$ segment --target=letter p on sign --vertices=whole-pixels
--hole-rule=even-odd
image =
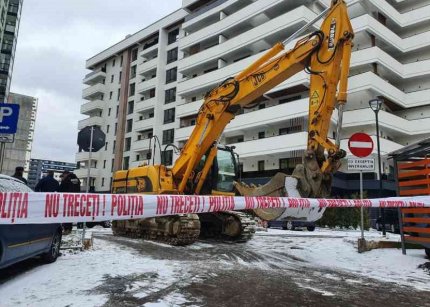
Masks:
[[[6,103],[1,103],[0,106],[0,134],[12,134],[16,133],[19,115],[19,107],[21,107],[17,104]]]

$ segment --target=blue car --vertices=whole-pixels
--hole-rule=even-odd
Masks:
[[[0,269],[32,257],[41,256],[42,260],[47,263],[55,262],[58,257],[61,243],[62,229],[61,224],[27,224],[23,225],[0,225]],[[31,192],[33,191],[19,180],[9,176],[0,175],[0,192],[10,192],[14,191],[21,192]]]

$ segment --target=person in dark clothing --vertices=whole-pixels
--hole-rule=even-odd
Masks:
[[[39,181],[35,187],[35,191],[38,192],[54,192],[58,191],[59,187],[59,183],[58,182],[54,177],[54,172],[50,170],[50,171],[47,172],[47,176],[43,178]]]
[[[27,181],[23,176],[24,168],[20,166],[16,167],[14,175],[12,177],[16,178],[20,180],[26,184],[27,186]]]
[[[59,192],[77,193],[81,192],[81,183],[79,179],[75,174],[68,171],[64,171],[62,175],[60,177],[62,178],[61,183],[59,187]]]
[[[61,179],[61,183],[58,190],[59,192],[74,193],[79,193],[81,184],[79,178],[74,174],[68,171],[64,171],[60,177]],[[64,225],[63,223],[64,234],[68,234],[72,231],[73,225],[72,223],[65,223]]]

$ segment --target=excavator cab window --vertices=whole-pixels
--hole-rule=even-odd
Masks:
[[[221,192],[233,192],[234,190],[233,182],[237,179],[237,164],[234,156],[232,151],[224,149],[219,148],[217,154],[216,163],[214,163],[214,166],[217,167],[217,175],[216,186],[214,186],[214,190]]]

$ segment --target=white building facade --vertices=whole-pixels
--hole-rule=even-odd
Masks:
[[[92,184],[97,191],[109,191],[112,171],[139,165],[145,162],[157,136],[163,149],[170,142],[181,148],[191,133],[197,113],[206,92],[227,78],[237,74],[275,44],[283,40],[314,18],[328,5],[330,1],[240,0],[198,1],[184,0],[182,8],[93,57],[87,61],[87,67],[93,71],[83,80],[88,87],[83,90],[84,103],[80,112],[90,117],[79,123],[79,130],[88,125],[99,125],[107,135],[105,148],[94,154],[91,163]],[[346,141],[354,132],[366,132],[376,139],[375,116],[367,103],[372,98],[381,97],[384,102],[379,117],[382,155],[429,136],[430,129],[430,0],[401,1],[367,0],[358,1],[352,0],[349,10],[355,36],[349,83],[349,94],[341,137],[343,149],[347,149]],[[244,110],[225,129],[221,142],[236,147],[235,151],[239,154],[244,178],[268,177],[280,170],[289,172],[299,163],[306,147],[309,77],[305,72],[301,72],[263,95],[253,108]],[[355,190],[347,181],[355,178],[342,166],[342,175],[334,182],[340,189]],[[77,174],[81,179],[86,177],[88,153],[78,153],[75,159],[83,165]],[[169,164],[176,154],[168,149],[165,158]],[[152,155],[156,162],[160,162],[159,145]],[[383,173],[390,173],[389,163],[383,162]],[[367,175],[369,179],[376,179],[373,173]],[[337,121],[336,113],[333,119],[333,127]],[[333,128],[329,137],[335,137]]]

